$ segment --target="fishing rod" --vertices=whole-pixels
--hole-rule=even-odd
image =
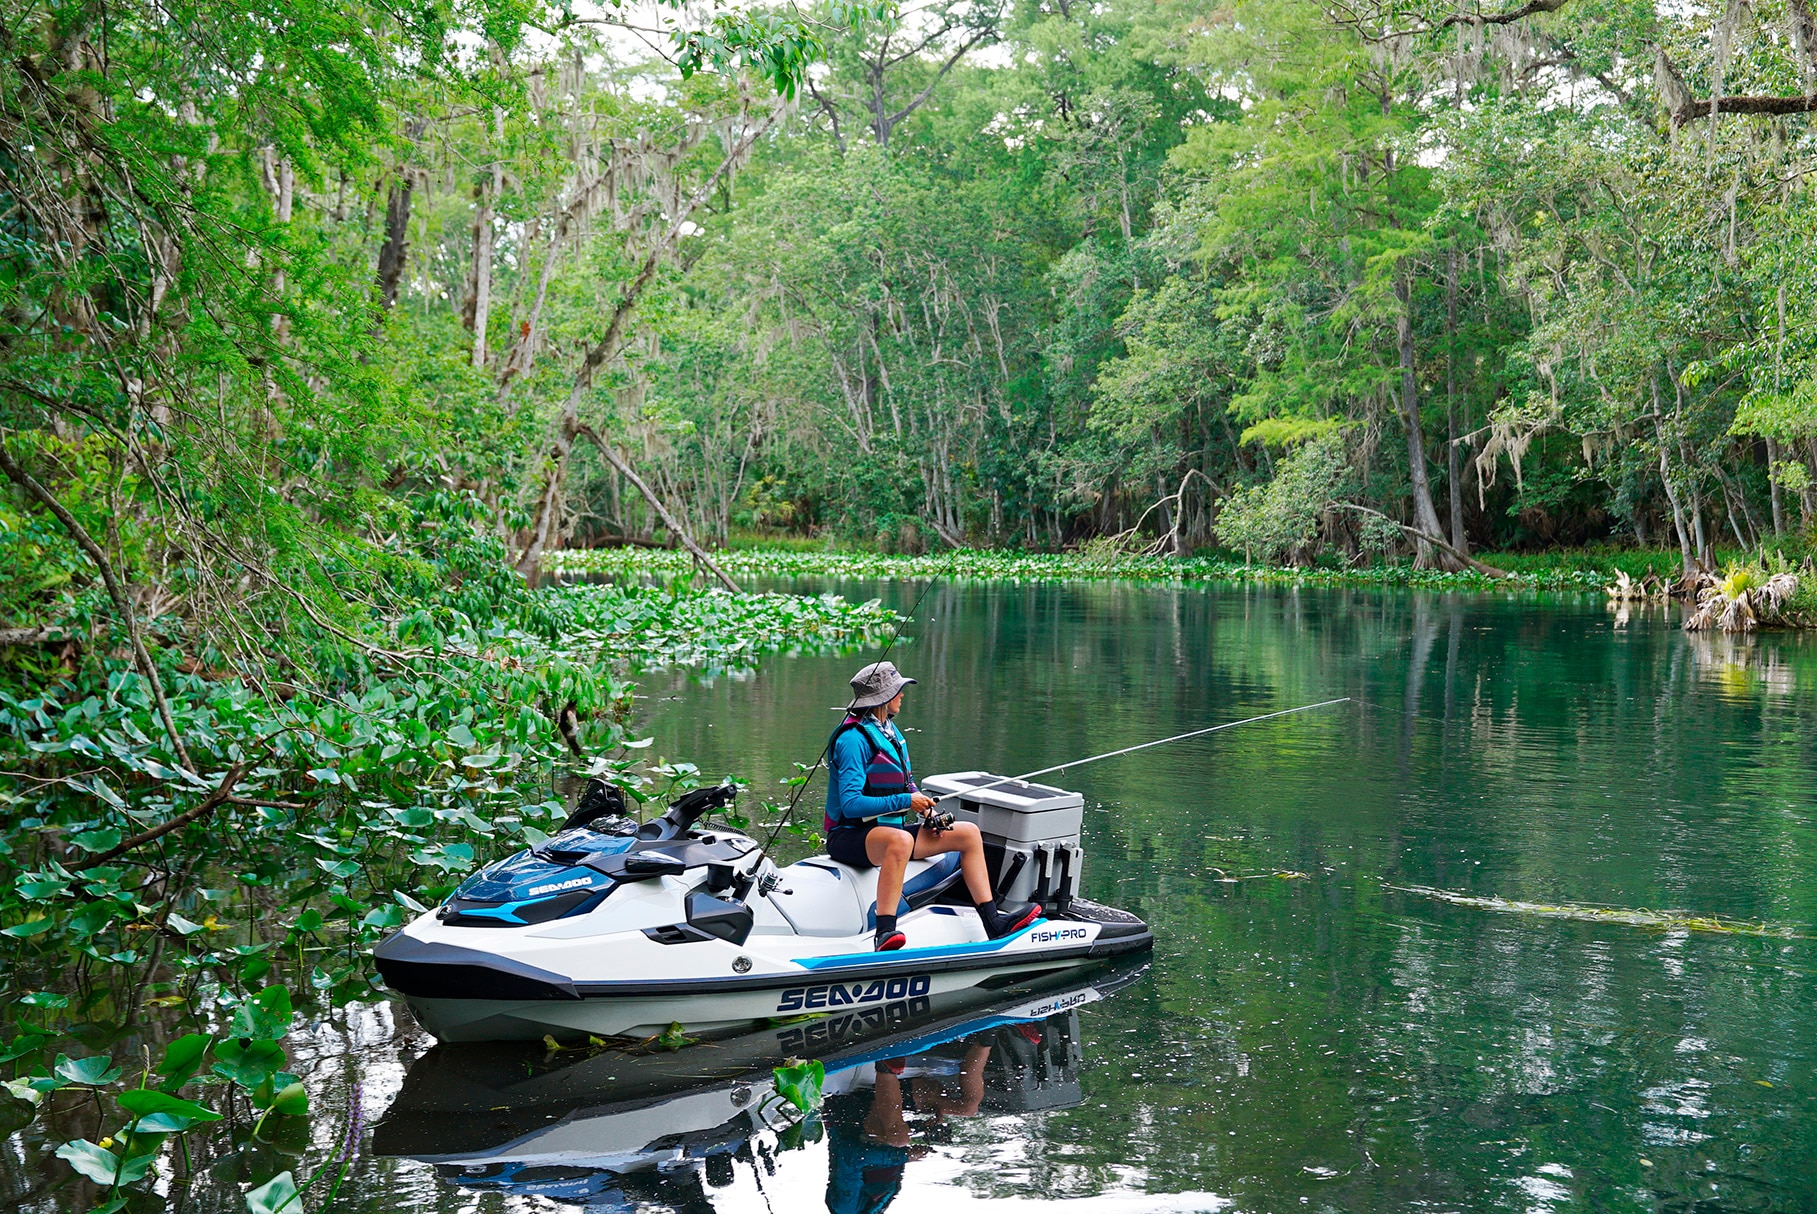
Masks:
[[[1250,717],[1131,746],[1037,770],[1019,776],[1007,777],[942,798],[943,801],[966,796],[1013,783],[1022,783],[1035,777],[1175,742],[1194,738],[1244,725],[1351,701],[1351,697],[1340,697],[1334,699]]]
[[[798,784],[783,814],[777,819],[759,851],[759,855],[766,855],[780,833],[792,817],[801,796],[826,760],[832,743],[832,734],[828,739],[812,766]],[[910,611],[893,630],[876,662],[882,662],[887,658],[904,625],[914,620],[923,601],[938,579],[931,578],[912,605]]]

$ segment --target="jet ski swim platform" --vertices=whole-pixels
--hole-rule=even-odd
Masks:
[[[1139,917],[1078,897],[1080,798],[1064,790],[1003,781],[979,772],[924,780],[960,817],[979,821],[999,893],[1042,903],[1044,917],[1002,939],[989,939],[962,883],[957,853],[909,863],[898,916],[910,946],[894,952],[872,952],[877,874],[815,855],[779,870],[745,834],[695,824],[731,800],[730,786],[691,793],[654,821],[638,824],[616,812],[615,789],[595,783],[566,828],[542,844],[479,870],[444,903],[385,940],[373,954],[384,982],[406,1000],[422,1026],[445,1042],[656,1035],[677,1021],[695,1034],[731,1031],[773,1020],[934,1000],[962,992],[1002,990],[1152,947],[1153,935]]]

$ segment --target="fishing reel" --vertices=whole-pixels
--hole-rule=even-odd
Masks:
[[[950,812],[930,813],[924,815],[924,824],[936,834],[944,833],[956,824],[956,816]]]

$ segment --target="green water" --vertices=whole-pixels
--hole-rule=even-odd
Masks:
[[[1773,635],[1746,644],[1686,635],[1661,613],[1621,621],[1601,602],[1235,589],[1212,592],[1093,587],[936,587],[911,642],[892,656],[919,682],[903,709],[917,769],[1019,772],[1212,723],[1340,695],[1357,702],[1052,776],[1085,795],[1089,894],[1142,913],[1159,937],[1150,973],[1133,988],[1084,1012],[1083,1104],[1011,1125],[961,1121],[923,1183],[909,1166],[902,1208],[931,1208],[952,1185],[978,1198],[1216,1193],[1243,1209],[1817,1209],[1817,942],[1611,926],[1455,907],[1385,889],[1391,883],[1543,903],[1567,901],[1764,920],[1817,936],[1817,637]],[[773,786],[790,757],[815,753],[854,659],[803,658],[777,664],[748,679],[665,686],[650,725],[660,749]],[[880,591],[904,607],[918,587]]]
[[[987,1096],[975,1115],[916,1115],[893,1211],[1688,1211],[1817,1209],[1817,941],[1617,926],[1451,905],[1387,888],[1422,885],[1480,897],[1672,911],[1750,920],[1817,937],[1817,636],[1772,636],[1741,643],[1685,635],[1665,613],[1623,619],[1589,598],[1488,599],[1334,591],[936,585],[894,659],[918,680],[903,714],[918,772],[980,768],[1012,774],[1222,721],[1343,695],[1354,702],[1051,776],[1085,795],[1086,892],[1148,918],[1159,939],[1148,969],[1121,990],[1039,1030],[1074,1053],[1059,1081],[1030,1103]],[[286,1043],[321,1115],[225,1169],[185,1209],[241,1209],[234,1175],[315,1174],[340,1147],[349,1112],[370,1127],[335,1210],[813,1211],[825,1208],[829,1134],[763,1133],[699,1169],[646,1169],[622,1185],[588,1156],[608,1151],[600,1108],[639,1109],[661,1070],[737,1071],[738,1048],[708,1043],[656,1062],[609,1058],[564,1070],[507,1058],[503,1080],[478,1078],[478,1055],[436,1049],[399,1008],[357,1004]],[[747,676],[646,678],[644,710],[653,750],[770,789],[825,741],[850,672],[872,655],[782,658]],[[479,1171],[407,1157],[509,1140],[547,1125],[571,1127],[573,1158],[503,1185]],[[61,1209],[42,1167],[8,1156],[0,1172],[30,1211]],[[1017,1043],[1002,1028],[943,1046],[953,1069],[984,1052],[1002,1064]],[[909,607],[920,585],[836,587]],[[854,1124],[873,1098],[860,1092],[829,1108],[828,1122]],[[803,817],[818,821],[818,784]]]

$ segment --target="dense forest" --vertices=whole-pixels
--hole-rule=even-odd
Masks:
[[[388,593],[387,559],[420,559],[425,516],[458,516],[530,580],[562,544],[724,539],[735,530],[810,532],[897,550],[962,544],[1054,548],[1114,535],[1180,554],[1210,545],[1271,560],[1395,553],[1446,566],[1471,550],[1612,540],[1678,548],[1685,562],[1799,533],[1817,509],[1809,125],[1817,91],[1817,26],[1805,1],[1663,11],[1596,0],[1541,0],[1506,9],[1454,5],[954,0],[805,10],[321,5],[305,1],[254,16],[234,5],[16,4],[4,23],[11,65],[0,88],[0,188],[4,193],[5,621],[25,630],[62,618],[98,560],[118,567],[95,588],[121,600],[130,574],[206,612],[259,599],[282,615],[323,616]]]

